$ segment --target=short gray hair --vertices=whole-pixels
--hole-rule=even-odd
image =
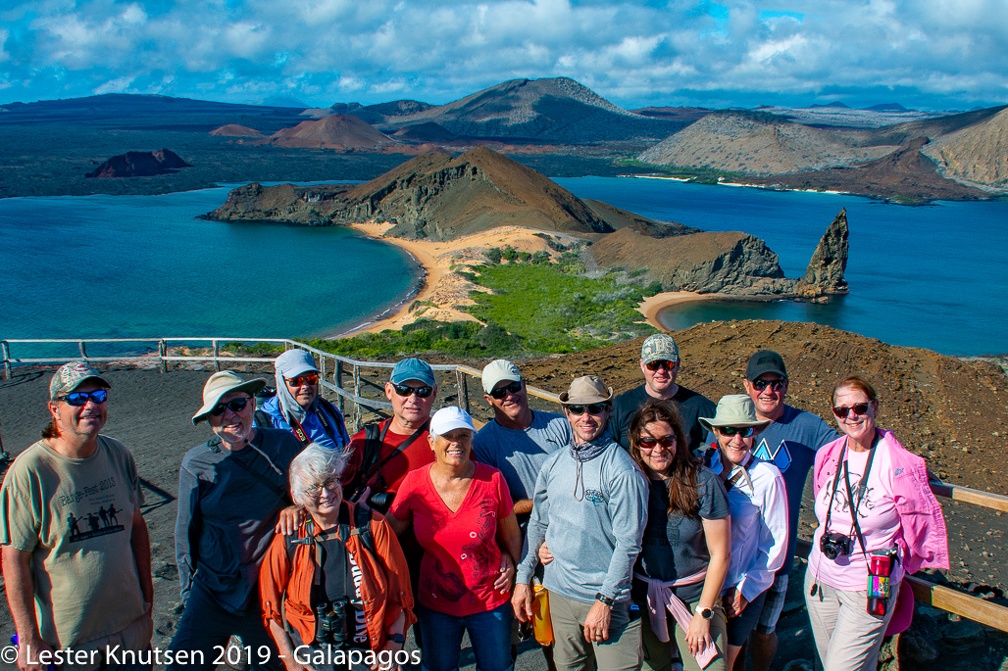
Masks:
[[[334,450],[312,442],[293,459],[289,467],[289,475],[291,494],[294,503],[304,507],[306,496],[303,492],[310,487],[333,477],[341,477],[351,455],[350,450]]]

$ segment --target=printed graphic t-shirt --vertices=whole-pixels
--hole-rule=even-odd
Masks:
[[[126,447],[120,442],[101,435],[95,454],[81,459],[65,457],[39,441],[19,455],[5,477],[0,495],[0,543],[30,554],[41,638],[62,648],[71,647],[121,631],[143,613],[143,599],[131,543],[133,513],[142,502],[135,462]]]
[[[493,584],[498,577],[502,550],[497,541],[498,522],[513,511],[513,502],[500,471],[481,463],[475,463],[475,471],[467,493],[459,509],[453,513],[444,503],[430,479],[431,464],[410,472],[402,482],[390,512],[400,520],[412,520],[417,539],[425,551],[420,568],[418,600],[421,605],[434,611],[462,616],[490,611],[509,601],[509,592],[494,591]]]

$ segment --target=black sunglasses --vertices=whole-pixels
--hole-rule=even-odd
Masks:
[[[429,398],[433,392],[433,387],[428,385],[417,387],[412,387],[408,385],[391,383],[396,394],[401,397],[406,397],[413,393],[420,398]]]
[[[719,432],[724,435],[731,437],[738,434],[743,438],[749,438],[755,433],[755,427],[735,427],[725,426],[723,427],[717,427]]]
[[[843,406],[833,407],[832,410],[835,415],[840,418],[846,418],[852,409],[857,416],[862,416],[866,414],[870,405],[869,403],[860,403],[849,406]]]
[[[504,398],[509,394],[518,394],[522,389],[522,381],[516,381],[505,386],[493,389],[489,394],[493,399],[500,400]]]
[[[234,413],[238,413],[244,410],[250,399],[248,398],[235,398],[226,403],[219,403],[212,408],[208,413],[210,416],[217,417],[223,415],[226,410],[229,409]]]
[[[781,391],[787,384],[787,379],[778,379],[770,381],[758,379],[751,382],[753,388],[759,391],[763,391],[769,386],[773,392]]]
[[[94,401],[97,405],[103,403],[107,400],[108,392],[106,389],[99,389],[88,392],[73,392],[62,396],[58,396],[56,400],[61,400],[65,402],[69,405],[78,407],[86,405],[89,399]]]
[[[609,408],[608,404],[602,403],[593,403],[595,404],[581,405],[566,405],[565,407],[568,412],[575,416],[580,416],[587,412],[592,415],[597,415],[601,414]]]

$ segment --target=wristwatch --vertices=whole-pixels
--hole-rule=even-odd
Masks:
[[[698,611],[702,618],[706,620],[712,620],[714,613],[712,609],[708,607],[704,607],[699,609]]]
[[[611,608],[614,604],[614,599],[610,598],[600,592],[595,595],[596,600]]]
[[[404,635],[400,633],[389,635],[388,640],[397,644],[402,645],[405,643],[405,639]]]

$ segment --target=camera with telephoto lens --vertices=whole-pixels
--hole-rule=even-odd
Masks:
[[[325,602],[316,605],[316,627],[315,642],[320,645],[326,644],[337,650],[347,649],[352,637],[351,631],[355,621],[355,603],[346,596],[329,603]]]
[[[852,546],[852,542],[850,537],[844,534],[837,532],[828,532],[823,535],[820,540],[820,549],[823,555],[831,560],[835,560],[839,557],[847,555],[851,552]]]

